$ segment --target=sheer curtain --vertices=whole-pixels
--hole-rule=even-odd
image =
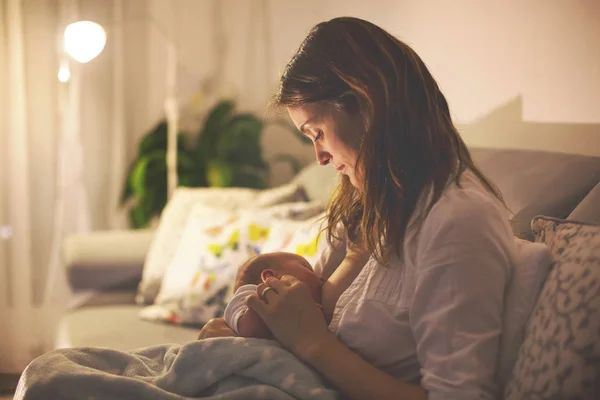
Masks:
[[[125,118],[122,32],[113,32],[111,47],[97,65],[73,65],[71,80],[66,84],[58,82],[57,75],[62,57],[60,53],[60,35],[67,23],[81,18],[110,20],[124,12],[124,3],[120,0],[98,2],[79,0],[1,0],[0,6],[0,372],[20,372],[36,356],[52,348],[54,344],[56,324],[65,308],[69,292],[60,258],[61,239],[69,233],[123,226],[123,220],[117,209],[119,191],[125,171],[128,143],[126,132],[129,123]]]

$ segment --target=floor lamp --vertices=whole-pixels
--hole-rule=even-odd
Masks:
[[[177,171],[177,137],[179,118],[179,108],[176,96],[177,72],[177,54],[175,46],[168,36],[166,31],[154,20],[150,18],[150,20],[161,33],[167,44],[166,77],[166,96],[164,102],[164,108],[167,125],[167,158],[166,156],[168,199],[172,196],[178,182]],[[102,52],[106,43],[106,32],[102,26],[92,21],[78,21],[67,26],[64,33],[64,48],[67,54],[80,63],[86,63],[92,60]],[[68,68],[61,68],[58,78],[62,81],[69,78]]]

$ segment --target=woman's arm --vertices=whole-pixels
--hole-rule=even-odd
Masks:
[[[285,276],[280,280],[272,277],[259,286],[258,293],[268,285],[275,289],[266,292],[263,300],[257,295],[248,296],[247,305],[257,312],[267,325],[277,340],[305,362],[311,365],[327,378],[339,390],[354,400],[419,399],[427,398],[425,391],[420,387],[401,382],[374,367],[340,342],[328,330],[323,315],[313,302],[307,286],[293,277]]]
[[[422,376],[421,384],[428,392],[431,400],[452,400],[495,399],[501,388],[496,387],[496,371],[500,336],[502,332],[504,295],[514,251],[514,243],[506,215],[489,201],[472,201],[452,205],[451,209],[434,210],[429,223],[424,224],[419,242],[416,258],[416,285],[409,316]]]
[[[408,399],[412,400],[427,399],[427,394],[423,388],[400,381],[373,366],[349,349],[331,334],[329,338],[305,350],[304,354],[297,354],[297,356],[320,372],[339,390],[353,400],[365,400],[378,399],[383,400],[392,399],[397,400]]]
[[[331,320],[337,301],[341,295],[350,285],[358,275],[369,258],[369,253],[365,250],[352,248],[348,248],[344,259],[331,275],[327,281],[323,284],[322,291],[322,300],[323,310],[327,320]]]

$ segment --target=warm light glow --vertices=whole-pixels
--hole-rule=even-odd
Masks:
[[[58,76],[59,81],[63,83],[65,83],[69,81],[71,75],[70,70],[68,63],[62,63],[59,69]]]
[[[81,63],[86,63],[98,56],[103,49],[106,43],[106,34],[104,30],[99,24],[89,21],[80,21],[68,25],[64,33],[64,47],[66,52],[77,61]]]

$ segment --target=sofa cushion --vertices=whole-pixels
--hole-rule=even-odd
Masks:
[[[569,220],[592,223],[596,224],[600,224],[600,183],[598,183],[579,204],[568,217]]]
[[[526,326],[553,261],[551,252],[545,244],[529,242],[515,237],[516,251],[516,258],[509,282],[507,287],[504,306],[503,325],[502,335],[500,339],[500,355],[498,359],[497,378],[498,388],[504,388],[510,378],[515,363],[524,338]]]
[[[145,257],[155,234],[154,230],[118,231],[107,231],[89,232],[81,234],[74,234],[66,237],[63,243],[62,250],[63,260],[66,266],[70,285],[75,290],[93,289],[98,290],[130,286],[135,288],[141,276]]]
[[[477,166],[496,184],[502,193],[507,205],[514,215],[511,219],[515,236],[526,239],[532,239],[530,224],[532,218],[537,215],[544,215],[559,218],[566,218],[569,214],[600,180],[600,158],[596,157],[528,150],[488,149],[474,148],[470,150]]]
[[[535,234],[536,241],[545,243],[551,250],[555,263],[544,285],[537,303],[532,313],[513,373],[513,377],[506,388],[506,400],[534,399],[597,399],[600,392],[600,226],[566,221],[545,217],[536,217],[532,222],[532,229]]]
[[[136,305],[109,305],[105,306],[87,307],[69,312],[60,320],[56,348],[77,347],[99,347],[125,351],[154,345],[170,343],[184,344],[197,339],[200,329],[144,321],[140,320],[137,315],[142,307]]]

